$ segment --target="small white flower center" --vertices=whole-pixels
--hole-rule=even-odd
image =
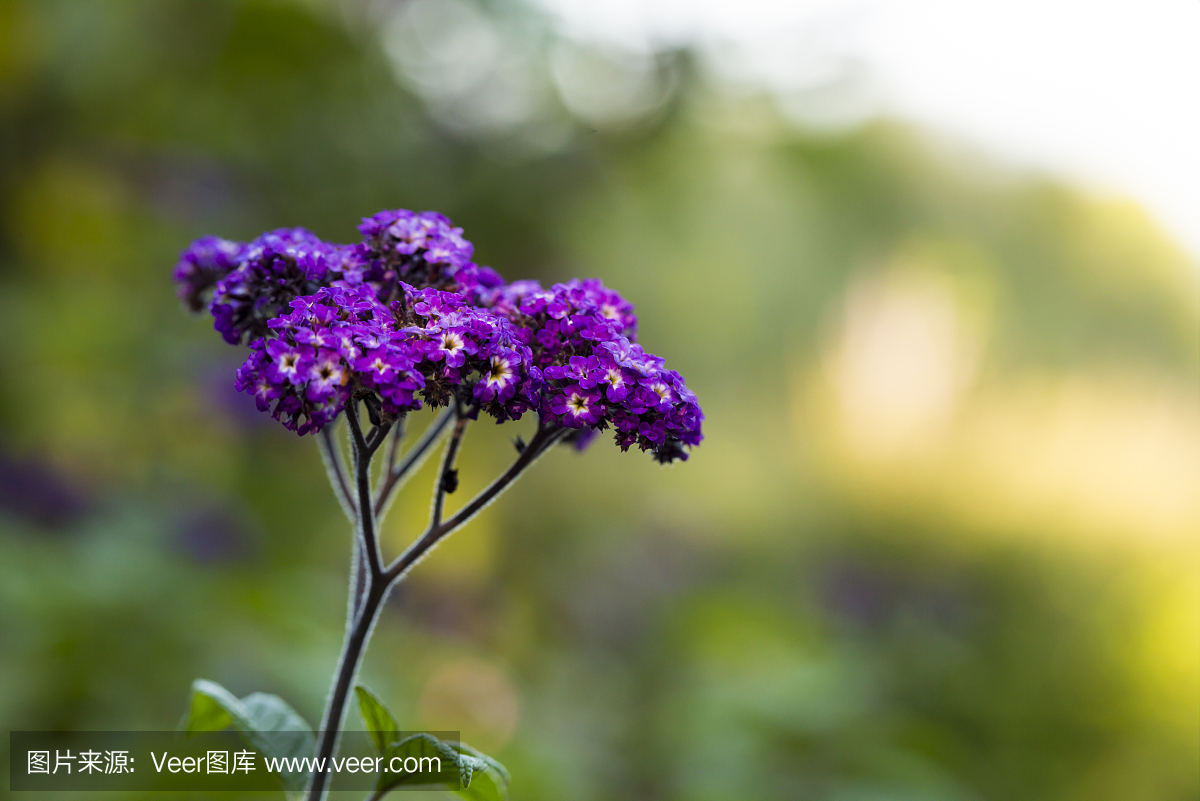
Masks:
[[[489,383],[505,383],[513,376],[508,361],[500,358],[494,358],[489,372],[488,379]]]

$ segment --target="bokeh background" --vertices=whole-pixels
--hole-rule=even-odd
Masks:
[[[707,411],[706,441],[688,463],[665,468],[599,440],[587,453],[557,452],[419,568],[386,608],[362,675],[407,726],[455,730],[511,767],[514,800],[691,799],[1183,801],[1200,794],[1200,310],[1197,262],[1132,201],[1080,191],[1045,173],[1011,166],[890,117],[819,126],[828,95],[810,95],[811,115],[784,114],[769,91],[729,90],[688,45],[628,54],[566,40],[539,8],[464,0],[384,2],[4,2],[0,3],[0,713],[3,729],[172,729],[194,676],[216,679],[238,693],[273,691],[317,721],[340,640],[350,537],[311,442],[283,431],[230,386],[240,355],[176,301],[168,274],[181,248],[204,232],[245,240],[270,227],[302,225],[333,241],[353,241],[358,219],[383,208],[439,209],[465,228],[479,259],[512,279],[599,276],[638,304],[642,342],[686,376]],[[472,427],[462,460],[464,496],[500,471],[526,424]],[[427,514],[427,468],[385,522],[385,548],[401,549]]]

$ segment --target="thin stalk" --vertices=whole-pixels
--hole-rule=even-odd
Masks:
[[[350,591],[347,603],[347,628],[351,625],[366,588],[366,566],[357,533],[358,517],[346,477],[343,457],[335,437],[335,424],[324,427],[320,432],[318,440],[322,457],[329,480],[339,504],[354,527],[354,537],[349,582]]]
[[[375,452],[387,436],[390,423],[377,426],[364,436],[358,417],[357,403],[353,401],[345,409],[352,436],[355,477],[359,503],[358,533],[356,550],[365,557],[355,563],[360,572],[355,574],[355,582],[365,572],[365,589],[352,615],[352,625],[348,626],[334,681],[319,730],[316,756],[324,765],[335,752],[344,716],[347,697],[361,662],[362,653],[391,582],[383,579],[370,486],[370,465]],[[328,771],[314,771],[309,792],[310,801],[323,799],[328,778]],[[364,562],[367,570],[361,571]]]
[[[401,442],[407,434],[407,413],[402,413],[393,426],[385,461],[384,480],[393,473]],[[380,481],[381,488],[384,481]]]
[[[383,577],[389,582],[401,577],[419,561],[442,539],[470,520],[475,515],[502,494],[514,480],[566,434],[567,430],[541,427],[525,449],[504,474],[477,495],[448,520],[434,524],[386,569]]]
[[[370,465],[376,450],[386,436],[389,423],[374,428],[364,437],[358,418],[357,404],[352,402],[346,406],[346,416],[352,435],[359,509],[358,527],[361,535],[361,542],[373,582],[382,575],[381,558],[375,531],[375,518],[370,487]]]
[[[359,504],[357,548],[366,558],[354,562],[365,579],[365,590],[350,619],[318,737],[315,757],[326,765],[336,752],[347,700],[380,610],[392,586],[439,541],[464,524],[501,494],[517,477],[566,434],[566,430],[541,426],[527,447],[505,472],[448,520],[441,522],[441,500],[444,496],[446,474],[451,470],[466,426],[466,418],[459,415],[443,464],[435,497],[435,509],[429,529],[384,571],[380,566],[380,556],[375,530],[375,503],[371,496],[369,481],[370,465],[375,452],[387,437],[387,425],[377,426],[364,436],[358,417],[357,405],[352,402],[345,410],[352,437],[356,487]],[[328,771],[314,771],[308,793],[308,801],[322,801],[327,789]],[[433,425],[443,427],[448,417],[443,415],[444,420]],[[435,433],[428,436],[429,444],[438,437]]]
[[[334,425],[329,425],[321,429],[318,439],[323,462],[325,466],[332,487],[340,505],[352,524],[357,525],[358,517],[346,478],[343,458],[335,440]]]
[[[430,526],[432,529],[440,524],[442,517],[445,495],[454,490],[450,486],[456,457],[469,419],[461,414],[461,409],[456,409],[457,420],[446,449],[442,465],[435,480],[434,497]]]
[[[391,469],[383,480],[375,498],[374,509],[377,518],[382,518],[392,495],[397,488],[402,485],[406,477],[421,465],[433,446],[444,432],[454,415],[454,408],[448,408],[426,428],[422,436],[405,454],[400,463]]]
[[[336,751],[345,712],[345,704],[361,663],[362,655],[383,602],[387,594],[387,586],[382,582],[372,584],[366,595],[352,627],[348,629],[336,672],[329,702],[322,722],[316,754],[319,764],[327,764]],[[328,771],[313,771],[308,797],[310,801],[319,801],[325,797]]]

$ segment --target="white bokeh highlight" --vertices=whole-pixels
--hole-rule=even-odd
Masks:
[[[715,74],[734,84],[770,89],[798,121],[815,127],[844,128],[881,114],[906,118],[977,147],[1015,165],[1047,170],[1100,195],[1127,195],[1140,202],[1193,257],[1200,257],[1200,3],[1190,0],[1014,0],[1004,3],[966,3],[948,0],[660,0],[537,0],[567,38],[637,52],[672,46],[696,45]]]

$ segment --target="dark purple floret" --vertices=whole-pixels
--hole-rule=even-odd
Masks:
[[[677,372],[666,370],[662,358],[647,353],[632,340],[636,335],[637,320],[631,303],[596,280],[574,281],[544,289],[534,281],[520,281],[501,289],[492,306],[524,329],[533,353],[533,365],[541,369],[545,386],[541,409],[542,417],[567,428],[601,430],[614,427],[616,442],[624,450],[634,443],[663,463],[688,458],[685,448],[700,444],[703,415],[696,399]],[[582,448],[590,438],[576,437],[576,444]]]
[[[358,230],[363,234],[363,244],[356,250],[366,275],[377,276],[376,280],[383,281],[390,277],[416,287],[458,291],[473,302],[504,284],[503,279],[493,269],[476,265],[472,260],[474,246],[462,236],[462,229],[453,226],[449,219],[437,212],[414,212],[402,209],[383,211],[364,219]],[[391,299],[381,293],[380,299],[386,302]]]
[[[437,407],[457,400],[472,417],[482,411],[501,421],[517,418],[535,406],[539,384],[530,373],[531,350],[520,343],[511,322],[489,310],[466,305],[457,294],[428,289],[419,291],[401,283],[402,298],[385,307],[369,287],[329,287],[291,301],[292,311],[269,321],[270,334],[252,341],[250,357],[238,372],[237,389],[254,394],[260,410],[269,411],[287,427],[302,434],[317,431],[340,414],[350,397],[374,395],[388,420],[421,407],[422,399]]]
[[[274,318],[298,296],[311,294],[325,284],[333,267],[341,265],[347,257],[346,248],[326,243],[304,228],[277,230],[264,234],[244,247],[239,264],[216,283],[209,309],[214,318],[214,326],[230,344],[266,335],[268,322]]]
[[[207,304],[206,295],[220,279],[237,266],[245,249],[246,245],[209,235],[196,240],[182,254],[172,274],[173,280],[178,284],[177,293],[193,312],[198,312]]]
[[[369,287],[384,304],[401,297],[400,282],[419,288],[429,287],[459,292],[470,304],[485,305],[505,283],[493,269],[472,263],[473,246],[449,220],[436,212],[383,211],[362,222],[363,243],[355,245],[328,244],[303,228],[272,230],[247,245],[208,236],[195,241],[183,254],[174,272],[179,294],[194,312],[204,307],[210,289],[213,297],[207,304],[217,328],[228,342],[235,344],[264,335],[266,321],[287,307],[293,298],[313,293],[322,286]]]

